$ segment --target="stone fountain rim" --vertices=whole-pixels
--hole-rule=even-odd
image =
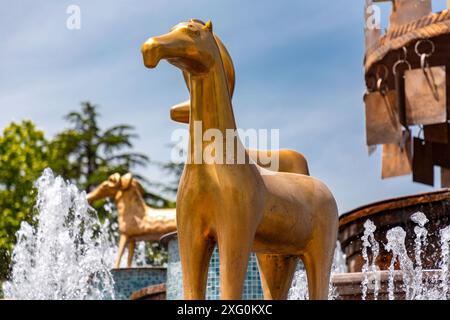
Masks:
[[[168,268],[167,267],[159,266],[147,266],[143,267],[134,267],[116,268],[111,268],[110,271],[113,272],[133,271],[137,271],[135,270],[142,271],[146,271],[157,270],[164,271]]]
[[[160,243],[165,245],[172,240],[176,238],[177,238],[178,233],[179,232],[175,231],[164,235],[159,239]]]
[[[332,274],[332,281],[334,285],[353,283],[360,284],[363,277],[365,273],[359,272],[355,272],[351,273],[338,273]],[[424,280],[431,278],[442,273],[442,271],[438,269],[426,269],[421,271],[424,276]],[[384,281],[388,280],[389,274],[389,270],[380,270],[376,272],[380,277],[380,281]],[[404,272],[400,270],[396,270],[393,272],[394,276],[394,280],[397,281],[402,280],[403,274]]]

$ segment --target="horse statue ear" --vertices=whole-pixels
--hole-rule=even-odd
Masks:
[[[110,175],[108,179],[108,181],[117,185],[120,181],[121,176],[120,175],[119,173],[113,173],[115,174]]]
[[[133,179],[133,177],[131,173],[128,173],[124,175],[120,178],[121,188],[123,190],[125,190],[129,188]]]
[[[213,32],[213,26],[211,20],[210,20],[206,22],[204,28],[210,30],[208,31]]]

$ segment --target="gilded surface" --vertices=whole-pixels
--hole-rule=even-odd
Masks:
[[[194,126],[190,123],[190,139],[187,162],[181,180],[177,197],[177,222],[185,299],[205,299],[208,264],[215,244],[219,246],[221,299],[240,299],[250,251],[254,251],[261,257],[259,265],[266,299],[284,299],[295,271],[295,264],[298,258],[302,259],[308,274],[310,299],[327,299],[330,273],[337,236],[338,210],[333,196],[325,184],[310,176],[287,173],[268,173],[266,169],[248,161],[244,164],[193,164],[194,155],[206,147],[205,143],[198,144],[193,138]],[[161,60],[165,59],[189,75],[191,102],[191,121],[201,121],[204,129],[217,129],[225,135],[227,129],[237,130],[231,104],[231,99],[221,55],[209,21],[205,24],[192,20],[177,25],[167,34],[149,39],[142,47],[144,63],[148,68],[155,68]],[[238,150],[244,149],[238,137],[234,137]]]

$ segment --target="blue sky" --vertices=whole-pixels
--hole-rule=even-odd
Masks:
[[[50,136],[64,128],[63,115],[79,106],[80,101],[89,100],[101,106],[102,126],[125,122],[135,126],[140,137],[135,144],[137,150],[145,153],[155,160],[164,161],[170,158],[169,142],[172,131],[181,127],[169,119],[169,106],[189,98],[179,70],[163,61],[156,70],[148,70],[143,65],[139,47],[148,37],[165,33],[174,25],[190,18],[211,19],[215,29],[232,55],[237,73],[236,91],[233,102],[239,128],[280,128],[280,147],[302,151],[308,158],[312,174],[326,182],[335,194],[341,212],[374,201],[396,196],[432,190],[427,187],[412,183],[410,177],[381,181],[380,152],[369,158],[365,146],[363,94],[363,0],[313,1],[205,1],[91,1],[15,1],[7,0],[2,2],[0,17],[0,130],[13,120],[31,119]],[[73,3],[81,8],[81,30],[66,29],[66,8]],[[164,180],[164,175],[153,166],[142,171],[151,180]],[[435,10],[442,9],[446,1],[434,0]]]

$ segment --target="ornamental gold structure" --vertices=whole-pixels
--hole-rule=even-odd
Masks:
[[[240,299],[250,251],[256,252],[266,299],[284,299],[293,277],[298,258],[302,259],[306,268],[311,299],[327,299],[331,267],[337,236],[338,212],[335,200],[328,188],[321,181],[306,175],[287,173],[270,172],[249,160],[249,155],[236,134],[232,137],[235,148],[245,154],[245,164],[236,163],[234,156],[225,152],[221,163],[206,164],[194,162],[198,154],[202,154],[209,143],[194,139],[194,122],[201,121],[203,130],[214,129],[225,135],[226,130],[236,130],[227,79],[218,44],[213,34],[211,22],[204,24],[197,20],[177,24],[168,34],[149,39],[142,47],[145,67],[155,68],[162,58],[187,73],[190,91],[190,137],[187,162],[181,179],[177,199],[177,224],[185,299],[204,299],[209,261],[214,247],[218,245],[220,260],[221,299]]]
[[[366,49],[364,66],[367,89],[365,96],[367,146],[372,150],[378,145],[382,146],[382,179],[412,174],[414,182],[435,186],[434,167],[441,167],[441,187],[450,187],[450,168],[449,91],[448,72],[450,64],[448,44],[450,40],[450,10],[432,13],[432,0],[398,0],[392,1],[366,0],[366,16],[365,37]],[[387,31],[383,35],[377,20],[377,11],[374,3],[378,2],[392,2],[392,10]]]

